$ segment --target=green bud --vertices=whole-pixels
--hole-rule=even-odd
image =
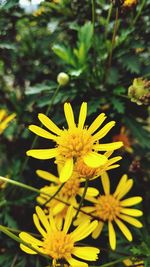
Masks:
[[[128,95],[130,98],[132,102],[136,102],[139,105],[145,104],[143,100],[148,95],[150,91],[150,81],[147,80],[142,78],[136,78],[133,80],[133,84],[128,88]]]
[[[64,86],[69,82],[69,78],[68,74],[64,73],[65,72],[60,72],[57,77],[57,81],[60,86]]]

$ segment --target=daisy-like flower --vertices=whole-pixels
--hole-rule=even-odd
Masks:
[[[73,171],[73,167],[75,162],[79,158],[83,159],[84,163],[88,166],[93,168],[97,168],[103,165],[107,162],[107,158],[105,155],[98,153],[101,151],[112,151],[119,148],[123,145],[122,142],[118,142],[105,144],[100,144],[99,142],[110,130],[115,124],[114,120],[108,123],[102,128],[103,129],[98,130],[99,128],[106,118],[105,114],[103,113],[100,114],[89,127],[84,126],[87,114],[87,103],[84,102],[81,106],[78,122],[78,124],[76,125],[72,108],[69,103],[64,103],[64,111],[68,126],[68,129],[64,129],[62,130],[55,125],[48,117],[43,114],[39,114],[38,117],[40,121],[51,133],[35,125],[30,125],[29,128],[30,130],[39,136],[52,140],[56,143],[56,147],[51,149],[35,149],[27,151],[27,155],[39,159],[48,159],[55,158],[61,156],[64,160],[64,165],[61,170],[60,177],[61,182],[67,181],[70,177]]]
[[[8,116],[7,111],[3,109],[1,109],[0,112],[0,133],[1,135],[8,126],[11,121],[15,118],[16,114],[14,113]]]
[[[96,220],[91,223],[88,220],[79,226],[73,231],[69,233],[68,232],[70,228],[72,222],[73,214],[73,209],[71,205],[69,208],[65,219],[63,228],[60,231],[57,227],[53,216],[50,212],[48,219],[45,214],[41,208],[37,206],[36,209],[36,214],[33,215],[34,224],[40,233],[42,237],[40,240],[25,232],[20,232],[19,236],[22,240],[26,242],[38,251],[45,254],[53,259],[53,266],[56,266],[57,261],[63,259],[67,262],[73,267],[86,267],[89,265],[84,262],[73,258],[72,255],[77,257],[83,260],[92,261],[92,262],[97,260],[100,250],[96,248],[87,246],[85,247],[76,245],[76,241],[77,242],[85,238],[91,234],[97,225],[97,221]],[[30,249],[21,243],[20,248],[25,252],[31,254],[38,254],[34,250]]]
[[[52,211],[53,215],[55,216],[55,220],[58,227],[62,226],[63,219],[65,218],[68,207],[65,203],[67,203],[73,205],[74,207],[78,207],[78,204],[76,198],[78,195],[81,196],[83,195],[84,187],[82,184],[83,180],[81,180],[76,172],[73,172],[71,177],[70,178],[64,185],[61,189],[59,193],[57,194],[57,199],[55,199],[54,197],[51,201],[47,202],[49,198],[49,197],[43,194],[42,195],[43,192],[52,196],[56,193],[62,184],[59,178],[48,172],[43,170],[37,170],[36,172],[38,176],[50,182],[50,186],[45,186],[40,189],[41,191],[42,192],[37,198],[37,202],[42,205],[46,203],[45,207],[50,211]],[[98,196],[99,192],[96,188],[90,187],[88,187],[85,198],[92,197]],[[56,200],[58,199],[62,201]]]
[[[106,221],[108,224],[109,242],[112,249],[115,250],[116,246],[116,235],[115,230],[113,224],[116,223],[119,228],[128,241],[132,241],[132,235],[130,231],[123,221],[124,221],[138,228],[142,228],[142,223],[134,217],[142,216],[143,212],[137,209],[129,208],[134,205],[139,203],[143,200],[140,196],[132,197],[125,199],[122,198],[129,192],[133,185],[133,180],[128,178],[126,174],[122,176],[118,185],[114,193],[112,195],[110,192],[110,181],[107,173],[104,173],[101,178],[104,194],[101,194],[97,199],[93,198],[89,199],[95,205],[92,207],[87,207],[81,208],[85,211],[95,216],[100,218],[97,228],[93,231],[92,236],[93,238],[97,238],[100,234]],[[86,215],[79,218],[76,224],[81,223],[82,220],[85,220]]]

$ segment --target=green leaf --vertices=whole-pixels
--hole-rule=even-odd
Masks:
[[[86,51],[86,54],[90,48],[92,44],[93,32],[93,26],[91,22],[88,22],[86,23],[79,29],[78,34],[78,41],[77,45],[79,49],[82,43],[83,45],[84,43],[84,47]]]
[[[63,45],[56,44],[54,45],[53,45],[52,49],[54,53],[64,61],[69,64],[75,67],[76,66],[73,53],[72,52],[70,47],[66,47]]]
[[[118,113],[123,114],[124,114],[125,110],[125,105],[119,98],[113,97],[111,98],[111,102],[113,106],[113,107]]]
[[[143,125],[135,120],[136,119],[130,118],[132,117],[128,118],[126,116],[125,121],[125,122],[130,129],[134,136],[138,139],[139,143],[139,145],[140,145],[144,148],[150,148],[150,141],[149,143],[150,137],[150,133],[147,131],[142,127]]]
[[[139,74],[141,70],[141,64],[139,60],[138,56],[129,54],[124,56],[123,56],[121,60],[122,63],[125,68],[132,73],[134,73]]]
[[[27,87],[25,91],[25,94],[28,95],[38,94],[44,91],[51,91],[51,90],[56,88],[57,84],[56,86],[56,83],[54,83],[50,82],[52,83],[48,85],[44,84],[35,84],[37,85]]]

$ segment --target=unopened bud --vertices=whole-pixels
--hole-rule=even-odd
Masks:
[[[147,104],[149,103],[150,84],[150,81],[147,80],[142,78],[136,78],[133,80],[133,84],[128,88],[128,95],[130,98],[132,102],[136,102],[138,105]]]
[[[64,86],[69,82],[69,78],[68,74],[64,73],[65,72],[60,72],[57,77],[57,81],[60,86]]]

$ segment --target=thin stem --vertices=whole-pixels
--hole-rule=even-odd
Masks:
[[[55,197],[61,190],[65,184],[66,183],[62,183],[62,184],[54,194],[43,204],[42,203],[42,207],[46,205],[48,203],[54,198],[55,198]]]
[[[43,192],[40,190],[31,186],[26,185],[22,183],[15,181],[11,179],[10,179],[0,176],[0,180],[5,181],[3,182],[7,182],[19,187],[35,192],[39,194],[42,194],[46,196],[51,197],[51,195],[47,193]],[[98,217],[97,217],[82,210],[79,211],[89,216],[94,219],[99,219],[97,220],[104,221]],[[57,197],[54,197],[54,199],[68,206],[70,206],[70,203],[66,202],[62,200]],[[77,210],[79,209],[73,206],[74,209]]]
[[[17,236],[12,233],[12,232],[5,228],[7,227],[0,225],[0,231],[7,235],[8,236],[12,239],[19,243],[21,243],[27,247],[31,249],[42,256],[48,259],[50,259],[50,257],[49,257],[44,254],[40,252],[31,245],[21,239]]]
[[[105,33],[104,31],[105,40],[107,38],[108,30],[108,26],[110,21],[111,15],[112,14],[113,4],[111,3],[109,8],[107,17],[105,27]]]
[[[48,115],[51,109],[55,99],[58,93],[61,86],[59,85],[58,85],[52,97],[49,105],[47,109],[45,114]],[[22,174],[27,165],[29,158],[30,157],[26,157],[26,158],[21,169],[20,176],[22,176]],[[37,134],[33,140],[32,145],[31,143],[31,148],[29,149],[33,149],[35,146],[37,142],[38,138]],[[43,128],[43,126],[41,123],[40,127]]]
[[[140,7],[138,12],[134,20],[133,21],[132,26],[135,25],[138,19],[141,14],[146,2],[146,0],[143,0]]]
[[[80,211],[85,197],[87,192],[88,186],[88,179],[86,179],[85,184],[84,190],[82,195],[81,200],[78,207],[77,211],[73,220],[74,221],[75,221]]]
[[[115,45],[115,40],[118,27],[118,20],[119,12],[118,8],[116,8],[116,12],[115,21],[113,33],[111,44],[111,47],[108,60],[108,69],[111,67],[112,57],[113,50]]]
[[[104,264],[101,265],[101,267],[105,267],[114,266],[114,264],[121,262],[125,259],[127,259],[127,257],[123,257],[121,258],[120,258],[114,261]]]
[[[96,73],[96,76],[98,76],[97,72],[96,63],[96,53],[95,46],[96,48],[95,39],[95,0],[91,0],[92,10],[92,18],[93,32],[93,60],[94,64],[93,71],[95,75]]]
[[[15,257],[14,257],[10,267],[14,267],[18,257],[18,254],[16,254]]]

